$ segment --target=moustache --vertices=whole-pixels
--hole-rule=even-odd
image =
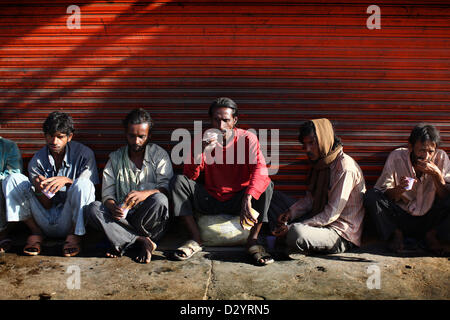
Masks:
[[[413,153],[412,152],[411,156],[413,164],[420,160],[420,161],[424,161],[427,160],[426,157],[418,156]]]
[[[130,146],[132,150],[137,151],[139,151],[145,148],[146,145],[145,144],[143,145],[134,145],[136,144]]]

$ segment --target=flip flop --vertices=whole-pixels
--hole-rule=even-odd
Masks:
[[[265,248],[261,245],[254,245],[248,248],[248,252],[252,257],[257,265],[262,266],[270,264],[274,262],[274,261],[270,254],[266,252]]]
[[[41,250],[41,245],[43,240],[43,236],[39,235],[31,235],[27,238],[27,242],[23,250],[24,254],[31,256],[35,256],[40,254]]]
[[[196,253],[202,251],[202,247],[195,241],[194,240],[190,240],[186,242],[180,247],[175,251],[174,256],[176,259],[181,261],[186,260],[190,258]]]
[[[3,253],[9,250],[12,246],[12,239],[8,238],[3,238],[5,239],[0,240],[0,253]]]
[[[63,255],[66,257],[71,257],[75,256],[79,254],[81,250],[79,237],[75,235],[71,234],[69,235],[68,235],[65,242],[64,241],[63,250]],[[75,249],[70,251],[69,253],[69,249]]]

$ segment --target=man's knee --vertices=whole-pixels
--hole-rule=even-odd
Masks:
[[[98,220],[99,218],[103,216],[102,204],[100,201],[94,201],[87,206],[86,211],[86,215],[88,219]]]
[[[286,239],[286,243],[288,247],[293,248],[297,248],[301,250],[307,250],[308,246],[307,247],[307,242],[308,234],[307,236],[306,226],[301,223],[294,223],[296,224],[292,225],[287,234]]]
[[[91,180],[90,180],[86,178],[77,178],[79,179],[75,179],[70,189],[71,190],[80,192],[84,191],[85,192],[95,192],[95,187]]]
[[[174,175],[170,181],[169,186],[171,191],[177,190],[186,185],[186,184],[189,179],[184,175]]]
[[[366,191],[363,198],[364,202],[364,206],[367,208],[372,206],[376,203],[382,199],[382,192],[374,188],[371,189]]]
[[[10,175],[3,181],[3,190],[8,190],[6,189],[13,190],[20,190],[21,192],[27,189],[31,186],[31,184],[28,178],[24,175],[20,173],[14,173]]]
[[[159,207],[163,207],[168,208],[169,206],[169,202],[168,198],[164,193],[158,192],[157,192],[146,198],[145,203],[148,205],[155,205]]]

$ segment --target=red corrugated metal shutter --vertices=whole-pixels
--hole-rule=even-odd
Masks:
[[[193,129],[193,120],[207,120],[207,109],[211,101],[218,96],[228,96],[236,100],[241,110],[240,125],[244,128],[265,128],[280,129],[280,172],[273,178],[278,189],[295,195],[303,190],[307,165],[296,138],[298,125],[302,120],[320,117],[330,118],[344,142],[346,152],[355,158],[362,167],[369,185],[374,184],[389,151],[405,143],[412,126],[421,121],[433,122],[441,131],[446,151],[450,151],[450,7],[447,1],[375,1],[381,10],[381,29],[369,30],[366,26],[368,1],[350,1],[340,5],[333,1],[248,1],[242,2],[208,1],[68,1],[25,1],[0,1],[0,135],[17,141],[27,161],[43,144],[41,125],[49,111],[60,109],[72,114],[76,122],[76,139],[87,144],[95,150],[99,163],[102,168],[109,153],[124,142],[119,122],[130,109],[143,106],[150,111],[156,122],[152,140],[170,150],[175,143],[170,141],[172,131],[177,128]],[[67,7],[74,4],[81,8],[81,29],[67,29]]]

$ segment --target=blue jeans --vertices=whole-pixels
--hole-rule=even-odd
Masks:
[[[85,207],[95,200],[95,188],[93,184],[89,179],[81,178],[75,180],[68,190],[65,202],[55,204],[49,209],[45,209],[34,194],[31,184],[27,177],[16,172],[3,181],[3,187],[6,203],[6,213],[8,222],[19,221],[23,221],[32,217],[36,223],[47,237],[64,237],[68,235],[72,227],[75,226],[74,234],[81,236],[85,234],[85,226],[84,211]]]

